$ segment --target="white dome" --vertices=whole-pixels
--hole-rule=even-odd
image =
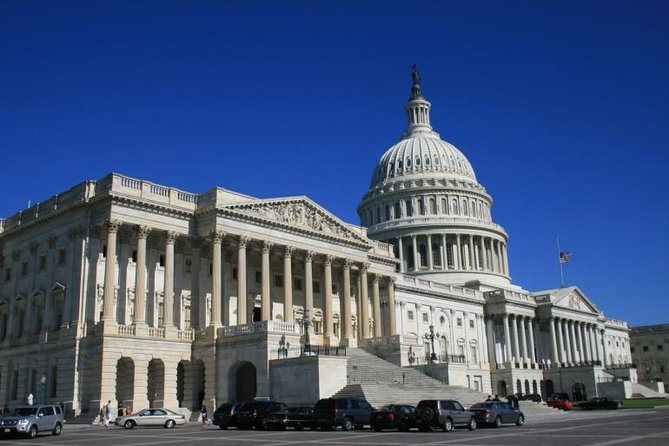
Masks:
[[[406,180],[412,177],[420,178],[425,177],[446,176],[476,183],[476,176],[470,163],[461,151],[451,144],[431,135],[427,136],[418,134],[405,138],[386,151],[377,164],[370,183],[370,189],[383,185],[390,181],[399,179]]]

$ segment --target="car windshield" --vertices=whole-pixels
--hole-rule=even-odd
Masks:
[[[32,416],[36,414],[37,412],[37,407],[21,407],[19,408],[15,408],[13,414],[13,415],[20,416]]]

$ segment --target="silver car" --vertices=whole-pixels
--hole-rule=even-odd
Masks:
[[[140,427],[149,426],[160,426],[171,429],[176,425],[182,425],[186,423],[185,415],[178,414],[168,409],[162,408],[149,408],[130,415],[120,416],[116,418],[115,423],[117,426],[121,426],[127,429],[131,429],[136,426]]]
[[[34,406],[26,406],[16,407],[11,414],[0,418],[0,436],[11,434],[22,434],[34,439],[40,433],[50,433],[53,435],[61,435],[64,420],[63,413],[59,405],[36,405]]]

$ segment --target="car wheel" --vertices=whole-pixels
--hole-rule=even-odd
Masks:
[[[443,424],[442,428],[444,432],[449,432],[453,430],[453,422],[450,418],[446,418]]]
[[[37,426],[33,425],[34,426],[31,426],[28,433],[28,437],[31,438],[35,438],[37,435],[38,434],[38,430]]]
[[[501,417],[497,416],[494,421],[494,427],[497,428],[501,428],[502,426],[502,421]]]
[[[124,424],[123,427],[126,429],[130,429],[134,428],[135,423],[131,420],[127,420]]]
[[[165,424],[165,428],[170,429],[172,429],[175,425],[176,424],[174,420],[167,420]]]
[[[342,425],[342,429],[345,431],[349,431],[349,430],[353,429],[353,421],[349,418],[345,418]]]
[[[62,425],[59,423],[57,423],[54,427],[52,431],[52,435],[56,436],[61,435],[62,431]]]
[[[471,431],[472,431],[476,430],[477,426],[476,418],[472,417],[468,425],[468,429]]]
[[[521,414],[520,414],[516,422],[516,425],[519,426],[523,426],[524,424],[524,416]]]

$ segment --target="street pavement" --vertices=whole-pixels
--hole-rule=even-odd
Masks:
[[[527,419],[525,426],[505,426],[499,429],[491,428],[480,428],[471,432],[466,429],[457,429],[449,434],[439,431],[424,433],[413,430],[407,433],[385,431],[380,433],[369,430],[343,432],[339,430],[327,432],[315,431],[246,431],[231,429],[224,431],[214,426],[202,427],[194,422],[173,429],[149,428],[128,430],[87,425],[66,425],[61,436],[44,435],[32,440],[17,438],[5,438],[0,441],[0,446],[10,445],[115,446],[146,446],[153,445],[176,446],[209,445],[258,446],[319,445],[333,446],[344,445],[383,446],[407,445],[496,446],[542,445],[553,446],[599,446],[622,445],[669,446],[669,410],[652,410],[629,410],[584,412],[576,411],[554,415],[539,415]]]

